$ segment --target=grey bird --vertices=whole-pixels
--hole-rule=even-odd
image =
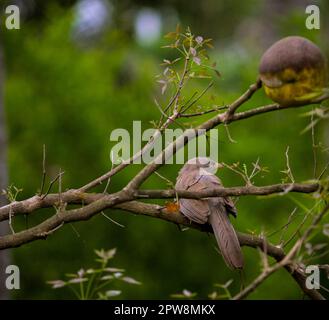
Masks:
[[[229,219],[229,213],[236,217],[237,211],[233,202],[229,197],[212,197],[204,199],[179,199],[179,204],[181,213],[190,220],[199,224],[209,223],[212,227],[215,236],[221,253],[228,267],[232,269],[242,269],[244,265],[244,261],[237,235]],[[211,190],[222,186],[220,179],[214,174],[220,165],[211,159],[204,157],[200,157],[189,160],[180,171],[176,182],[175,189],[179,190],[200,191]]]

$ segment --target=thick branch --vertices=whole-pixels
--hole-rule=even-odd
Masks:
[[[311,193],[316,191],[319,187],[319,185],[315,183],[309,184],[279,184],[259,187],[253,186],[247,186],[227,188],[220,188],[207,191],[200,191],[196,192],[181,190],[138,190],[132,197],[136,199],[172,198],[178,196],[181,198],[193,198],[197,199],[209,197],[224,196],[266,195],[280,193],[284,194],[290,192]],[[0,222],[8,219],[9,213],[14,216],[31,213],[41,208],[45,208],[49,207],[58,206],[59,202],[59,194],[50,194],[45,197],[37,195],[26,200],[14,202],[10,204],[0,208]],[[61,201],[68,204],[90,204],[108,196],[110,196],[102,193],[98,194],[90,194],[74,190],[70,190],[61,194]]]
[[[291,184],[279,184],[259,187],[255,186],[248,186],[225,188],[223,187],[205,191],[197,191],[197,192],[182,190],[139,190],[135,192],[135,197],[140,198],[173,198],[177,195],[181,198],[191,198],[196,199],[221,196],[221,197],[228,196],[232,196],[259,195],[268,195],[278,193],[284,194],[290,192],[308,193],[312,193],[318,190],[319,186],[317,183],[307,184],[300,184],[295,183]]]
[[[255,92],[260,88],[261,88],[262,84],[260,80],[260,78],[258,81],[250,86],[246,92],[235,101],[233,102],[225,113],[225,119],[224,121],[225,123],[230,121],[232,117],[240,106],[252,97]]]

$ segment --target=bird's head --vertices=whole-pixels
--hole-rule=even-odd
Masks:
[[[274,101],[284,106],[297,105],[305,104],[322,95],[327,87],[328,75],[326,58],[318,47],[308,39],[297,36],[289,36],[278,41],[271,46],[263,55],[260,62],[259,71],[259,75],[263,85],[266,95]]]
[[[223,167],[223,165],[207,157],[196,157],[187,161],[182,170],[192,171],[193,170],[199,170],[199,174],[202,175],[215,175],[218,169]]]

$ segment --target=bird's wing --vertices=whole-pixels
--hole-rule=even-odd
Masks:
[[[313,88],[312,91],[299,97],[295,97],[294,100],[297,101],[303,102],[304,101],[308,101],[316,98],[320,96],[324,93],[324,89],[322,88]]]
[[[208,189],[212,187],[211,186],[215,188],[221,187],[223,186],[220,179],[215,175],[210,175],[206,176],[202,176],[199,182],[200,183],[206,184],[207,182]],[[232,214],[235,218],[237,214],[237,210],[234,204],[234,203],[230,197],[221,197],[217,199],[216,200],[216,201],[220,201],[224,206],[226,210],[227,214]]]
[[[231,198],[227,197],[223,197],[224,205],[228,213],[232,214],[235,218],[237,215],[237,210],[234,203]]]
[[[202,224],[206,223],[208,221],[209,211],[208,200],[184,199],[180,199],[179,201],[181,213],[189,219],[197,223]],[[182,190],[197,191],[204,190],[208,187],[201,182],[201,176],[197,176],[192,174],[188,175],[180,175],[177,180],[176,187],[177,190],[181,189]]]
[[[284,84],[284,82],[280,79],[274,75],[271,75],[271,77],[263,75],[260,75],[260,78],[261,80],[265,85],[266,86],[270,88],[278,88],[283,86]]]
[[[193,221],[197,223],[203,224],[207,222],[208,221],[208,217],[210,213],[209,209],[208,202],[207,200],[185,199],[181,199],[180,202],[180,209],[183,214],[188,218]],[[202,182],[201,184],[199,179],[199,182],[189,185],[186,190],[191,191],[199,191],[206,190],[207,188]]]
[[[200,180],[201,176],[198,176],[194,174],[186,174],[180,173],[177,179],[177,181],[175,187],[178,190],[186,190],[195,184]]]
[[[208,201],[206,200],[183,199],[182,199],[181,198],[179,202],[180,206],[180,210],[182,214],[192,221],[200,224],[204,224],[207,223],[209,214],[210,214],[209,210]]]
[[[214,189],[222,186],[220,179],[214,175],[201,175],[196,177],[196,176],[192,174],[190,175],[182,175],[178,177],[176,185],[176,189],[179,190],[179,189],[193,191],[204,191]],[[192,221],[201,224],[207,223],[210,213],[208,200],[186,199],[180,199],[179,202],[180,206],[180,210],[182,214]],[[223,204],[228,215],[230,213],[236,216],[236,209],[232,200],[228,197],[222,197],[213,199],[214,201],[218,202],[218,205]]]

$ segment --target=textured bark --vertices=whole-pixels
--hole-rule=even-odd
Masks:
[[[6,188],[8,183],[6,151],[6,136],[5,132],[4,109],[4,99],[3,95],[4,77],[4,65],[2,48],[0,43],[0,207],[6,204],[6,200],[4,196],[1,195],[1,191]],[[9,254],[8,250],[4,250],[0,252],[0,300],[7,299],[9,298],[9,293],[5,286],[5,269],[9,262]],[[0,236],[4,235],[8,233],[8,224],[5,220],[5,222],[0,222]]]

